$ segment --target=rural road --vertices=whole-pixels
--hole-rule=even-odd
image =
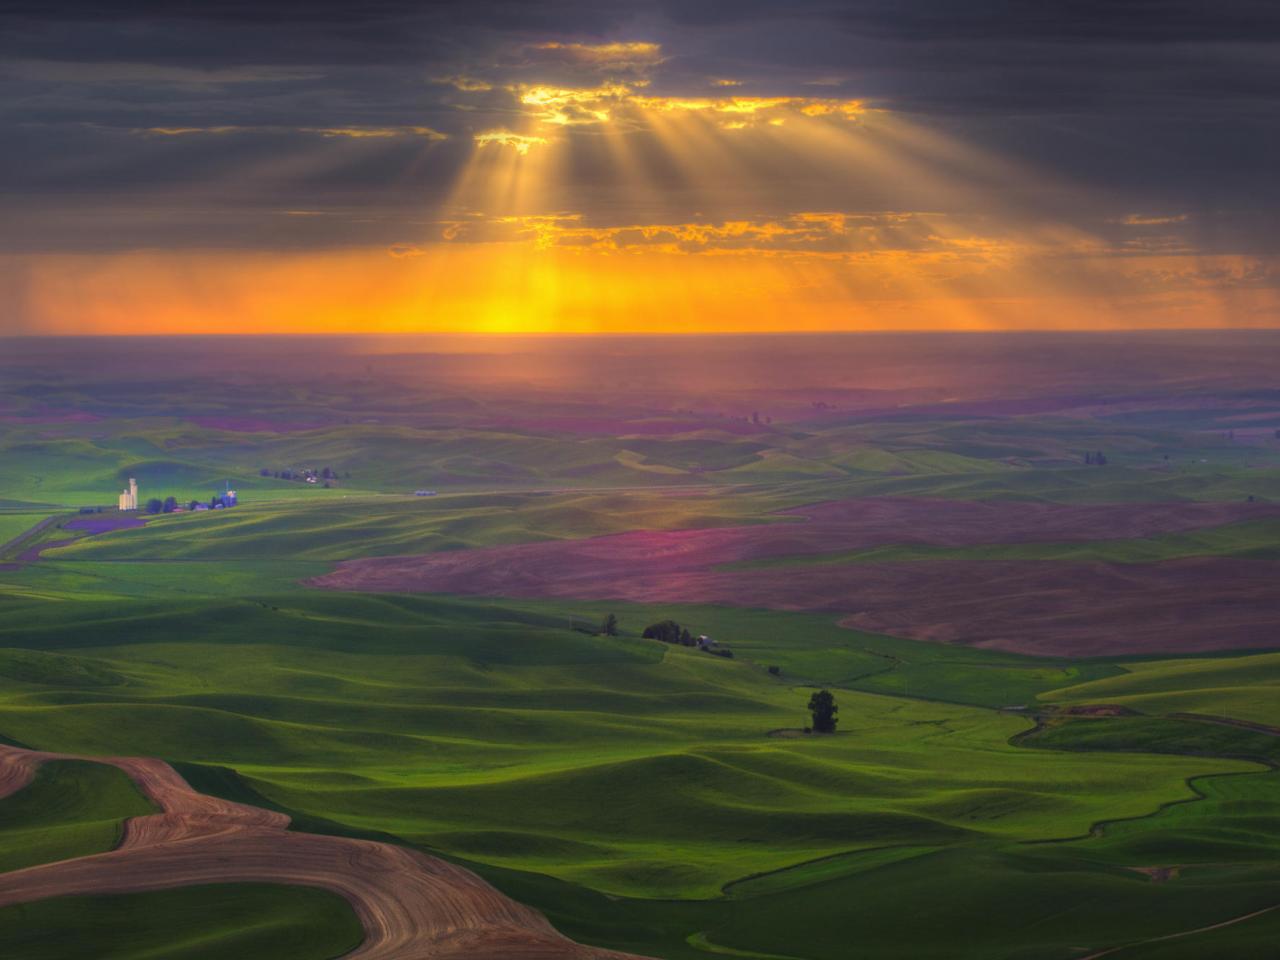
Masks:
[[[161,812],[127,820],[120,844],[112,851],[0,874],[0,906],[64,896],[139,892],[199,884],[261,882],[319,887],[340,894],[351,904],[366,933],[365,941],[343,960],[434,960],[465,957],[471,960],[644,960],[633,956],[578,944],[559,934],[539,912],[510,900],[470,871],[407,848],[365,840],[291,832],[287,815],[196,793],[171,766],[157,759],[80,757],[32,751],[0,744],[0,799],[28,784],[41,763],[51,760],[90,760],[122,769]]]

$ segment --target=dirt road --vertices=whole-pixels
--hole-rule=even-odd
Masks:
[[[0,874],[0,906],[62,896],[138,892],[209,883],[267,882],[320,887],[340,894],[351,904],[367,934],[363,945],[345,956],[350,960],[432,960],[463,957],[473,960],[641,960],[628,955],[580,945],[560,935],[541,914],[506,897],[470,871],[412,850],[378,842],[287,831],[288,816],[196,793],[169,765],[156,759],[75,757],[30,751],[0,744],[0,798],[26,786],[42,762],[58,759],[84,759],[113,765],[126,772],[159,809],[158,813],[128,820],[119,847],[109,852]]]

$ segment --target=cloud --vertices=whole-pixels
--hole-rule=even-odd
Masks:
[[[132,133],[151,136],[162,136],[219,135],[244,131],[251,128],[232,125],[205,127],[184,126],[164,127],[163,126],[134,129]]]
[[[529,45],[531,50],[550,55],[554,58],[603,70],[622,70],[643,71],[662,63],[665,58],[660,44],[646,41],[615,42],[592,44],[573,42],[548,41]]]
[[[534,135],[524,135],[504,130],[494,130],[475,134],[472,139],[481,148],[491,145],[505,146],[513,148],[520,155],[526,155],[532,147],[549,143],[547,138]]]
[[[1145,226],[1168,225],[1185,222],[1189,219],[1187,214],[1167,215],[1151,215],[1132,213],[1126,215],[1115,222],[1128,226]]]
[[[658,95],[644,92],[647,83],[611,83],[582,88],[541,85],[517,85],[512,88],[523,108],[537,121],[559,125],[599,124],[615,120],[642,121],[644,112],[675,114],[697,114],[710,117],[725,129],[739,129],[759,123],[782,123],[790,116],[856,118],[866,111],[866,106],[861,100],[786,96],[769,97],[736,95],[711,97]]]
[[[443,239],[460,243],[525,242],[541,250],[560,249],[607,254],[653,253],[676,254],[728,254],[832,260],[909,255],[949,261],[999,262],[1036,248],[1027,238],[987,235],[938,215],[895,211],[871,212],[803,211],[777,217],[687,222],[604,224],[589,223],[581,212],[444,221]]]
[[[867,111],[867,106],[862,100],[799,97],[791,96],[759,97],[736,96],[715,98],[634,95],[629,101],[642,109],[668,113],[692,113],[710,116],[729,129],[738,129],[758,123],[781,124],[790,116],[827,117],[855,119]]]
[[[316,80],[324,76],[322,72],[308,69],[260,65],[202,68],[134,62],[83,63],[33,59],[29,60],[11,60],[4,64],[3,74],[17,79],[42,83],[91,84],[120,86],[169,87],[217,90],[240,85],[288,83]]]
[[[493,89],[493,84],[482,79],[464,75],[454,75],[435,78],[433,82],[447,85],[464,92],[486,92]]]
[[[328,138],[381,139],[404,137],[419,137],[435,141],[448,139],[448,135],[429,127],[421,126],[377,127],[282,127],[222,125],[218,126],[161,126],[132,129],[132,133],[150,136],[161,136],[220,135],[242,133],[299,133],[316,135]]]
[[[300,132],[313,133],[328,137],[343,137],[356,139],[375,138],[383,139],[397,137],[412,136],[437,141],[448,139],[448,135],[429,127],[421,126],[403,126],[401,127],[371,127],[297,128]]]
[[[631,97],[631,88],[622,84],[608,84],[597,87],[583,89],[563,88],[541,85],[523,85],[513,88],[521,105],[529,109],[539,121],[561,125],[605,122],[610,119],[613,109]]]
[[[978,202],[1008,208],[1017,203],[992,165],[968,165],[941,143],[1036,172],[1018,220],[1104,233],[1107,250],[1136,257],[1183,249],[1209,255],[1280,252],[1280,181],[1272,170],[1280,142],[1280,7],[1255,0],[1147,0],[1130,4],[1045,0],[1029,16],[1022,0],[848,0],[657,0],[640,6],[584,0],[432,0],[229,2],[214,4],[21,0],[0,5],[1,154],[0,250],[27,250],[255,244],[288,248],[365,244],[378,253],[405,234],[388,183],[426,208],[444,202],[480,143],[529,150],[546,140],[562,153],[525,195],[552,210],[573,205],[588,224],[696,221],[695,209],[720,223],[786,220],[789,209],[922,207],[961,216]],[[935,138],[894,144],[872,129],[884,118]],[[345,212],[328,218],[288,218],[270,211],[316,205]],[[819,152],[842,139],[849,162]],[[836,125],[860,121],[854,139]],[[911,169],[938,175],[922,185]],[[521,103],[533,88],[552,93]]]
[[[387,252],[392,258],[401,259],[407,259],[420,257],[426,255],[426,250],[414,244],[401,243],[391,245],[387,248]]]

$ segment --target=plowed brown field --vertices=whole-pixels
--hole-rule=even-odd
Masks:
[[[905,544],[959,546],[1140,538],[1280,515],[1280,504],[1190,503],[1072,506],[1019,502],[976,502],[878,498],[830,502],[788,512],[796,521],[717,529],[646,532],[413,556],[353,560],[308,583],[325,588],[377,592],[429,592],[524,598],[552,597],[717,604],[844,613],[849,625],[913,638],[987,646],[1030,653],[1073,656],[1194,651],[1280,646],[1280,609],[1275,590],[1280,563],[1205,557],[1147,564],[1010,561],[937,561],[809,565],[791,568],[717,569],[727,563]]]

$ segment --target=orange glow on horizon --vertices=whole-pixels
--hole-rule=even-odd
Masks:
[[[385,249],[273,255],[213,252],[64,255],[28,258],[24,307],[41,332],[53,334],[369,333],[664,333],[875,330],[1106,329],[1118,327],[1239,326],[1280,308],[1273,291],[1244,285],[1226,290],[1207,284],[1166,292],[1162,283],[1144,293],[1064,296],[1051,285],[1013,272],[955,288],[928,276],[951,271],[950,255],[888,253],[855,260],[674,253],[664,249],[625,254],[557,248],[540,249],[530,243],[440,244],[391,256]],[[1245,276],[1250,268],[1239,259],[1170,257],[1142,263],[1142,274]]]

